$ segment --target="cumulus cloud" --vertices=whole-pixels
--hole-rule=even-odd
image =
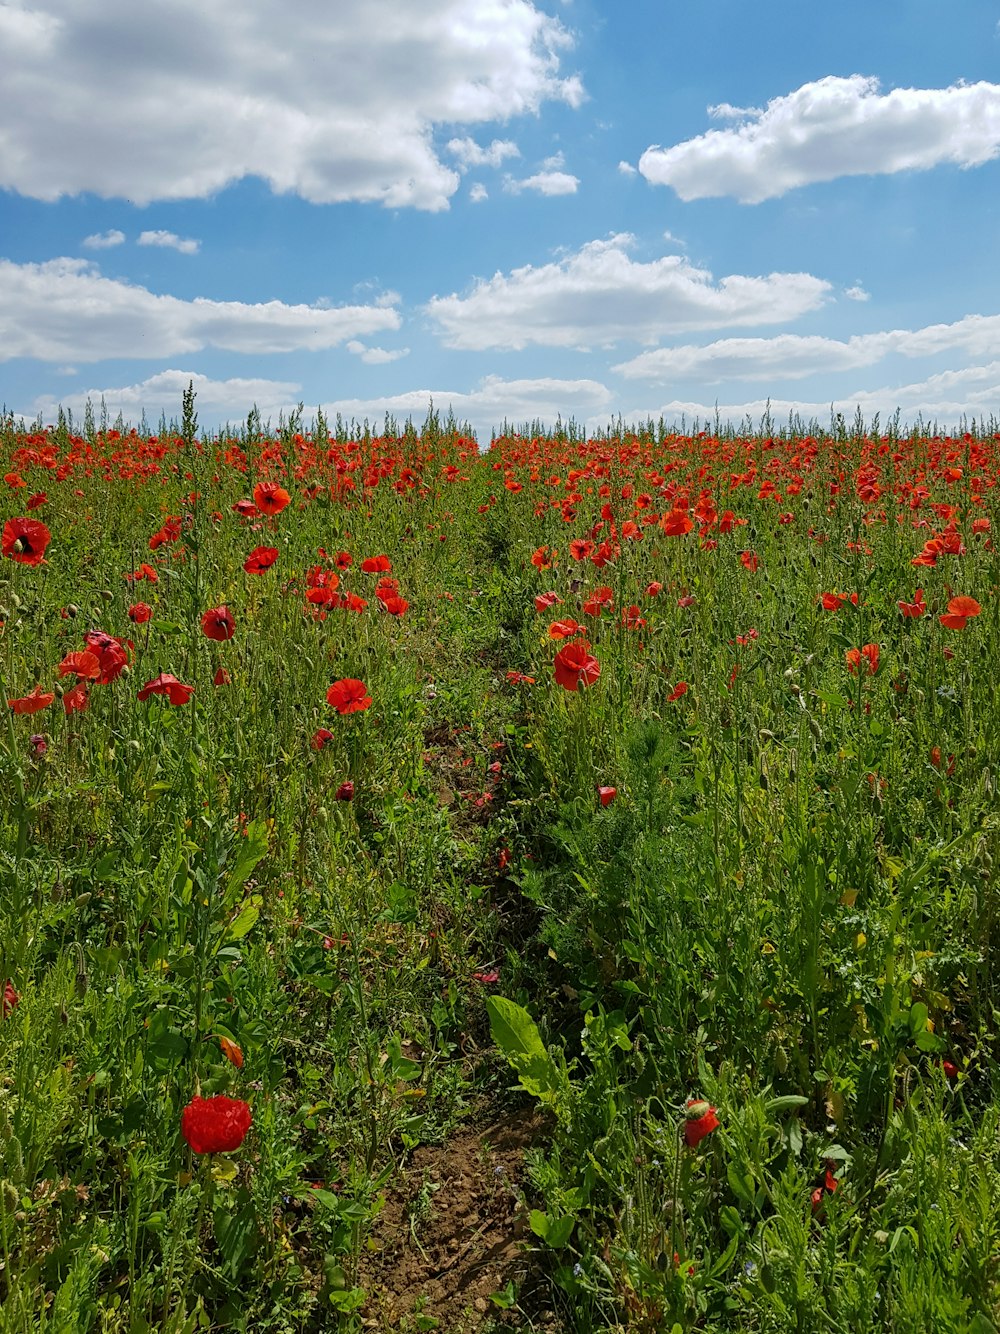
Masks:
[[[409,355],[409,348],[390,350],[369,346],[358,340],[352,339],[345,344],[346,351],[357,356],[366,364],[374,365],[390,363]]]
[[[195,254],[200,250],[201,241],[189,238],[182,238],[172,232],[164,230],[147,230],[140,233],[137,242],[139,246],[148,246],[174,249],[183,254]]]
[[[471,186],[469,193],[469,198],[471,202],[476,203],[484,201],[488,198],[488,192],[485,186],[481,183],[476,183]]]
[[[150,417],[165,411],[169,416],[178,414],[183,393],[191,381],[197,395],[197,406],[202,417],[213,416],[219,421],[229,418],[244,418],[254,404],[265,414],[295,408],[302,388],[298,383],[255,378],[238,378],[215,380],[196,372],[167,369],[135,384],[122,387],[91,388],[68,395],[44,395],[36,399],[31,409],[22,414],[29,420],[40,414],[45,422],[54,421],[59,406],[81,415],[89,398],[93,404],[103,399],[112,418],[120,412],[126,420],[137,422],[144,410]]]
[[[498,429],[504,420],[514,424],[538,419],[552,424],[557,416],[582,418],[593,413],[609,414],[611,410],[611,393],[602,383],[590,379],[568,380],[550,378],[506,380],[489,375],[472,390],[420,389],[381,397],[336,399],[319,404],[330,419],[381,421],[387,412],[401,421],[410,416],[418,423],[425,418],[431,402],[440,413],[452,409],[459,420],[471,422],[480,440],[488,440],[493,429]],[[136,421],[144,408],[148,415],[177,412],[189,380],[193,381],[201,423],[242,419],[255,403],[265,417],[293,411],[302,395],[300,384],[264,379],[213,380],[190,371],[168,370],[130,386],[119,388],[95,388],[65,396],[43,395],[20,414],[30,420],[40,414],[45,422],[54,421],[59,404],[81,414],[88,398],[95,402],[103,398],[112,417],[121,411],[126,420]]]
[[[863,303],[869,301],[871,295],[859,282],[844,290],[844,296],[850,300]]]
[[[611,368],[626,378],[662,382],[679,379],[714,382],[730,379],[749,380],[787,380],[872,366],[893,353],[909,358],[928,357],[958,350],[976,358],[990,357],[1000,346],[1000,316],[970,315],[954,323],[930,325],[916,330],[887,330],[838,340],[827,337],[784,334],[768,338],[727,338],[702,346],[688,345],[651,350]]]
[[[1000,84],[982,82],[939,89],[902,88],[881,94],[879,80],[855,74],[849,77],[828,76],[771,101],[763,111],[722,106],[709,109],[712,116],[738,119],[740,123],[710,132],[668,148],[653,145],[640,157],[639,170],[653,184],[669,185],[684,201],[729,195],[746,204],[781,196],[793,188],[845,176],[894,173],[906,170],[925,170],[946,162],[967,168],[983,164],[1000,154]]]
[[[538,112],[547,100],[578,106],[584,97],[580,79],[561,68],[572,39],[563,23],[528,0],[339,0],[336,4],[291,0],[285,5],[249,0],[235,7],[222,0],[163,0],[152,7],[129,0],[103,0],[99,5],[59,0],[17,0],[0,6],[0,44],[5,54],[5,99],[19,114],[8,118],[0,142],[0,186],[46,201],[85,191],[144,204],[156,200],[205,197],[244,177],[260,177],[277,193],[293,192],[313,202],[374,201],[389,207],[446,208],[460,175],[440,159],[433,138],[438,126],[467,128]]]
[[[22,356],[48,361],[97,361],[107,358],[173,357],[210,347],[245,353],[274,353],[330,348],[353,338],[400,327],[399,311],[389,306],[358,305],[323,308],[275,301],[254,304],[198,298],[191,301],[153,293],[143,287],[104,277],[90,260],[62,258],[38,264],[20,264],[0,259],[0,361]]]
[[[324,413],[331,417],[338,412],[345,418],[378,419],[388,412],[400,419],[409,415],[418,421],[424,418],[431,400],[438,410],[447,411],[449,405],[458,419],[471,421],[481,439],[488,439],[491,430],[500,427],[503,421],[518,423],[536,419],[551,422],[560,414],[564,419],[573,414],[579,419],[586,414],[610,411],[612,396],[608,388],[598,381],[589,379],[567,380],[555,378],[511,379],[490,375],[481,380],[473,390],[420,389],[383,397],[343,399],[323,404]]]
[[[716,281],[710,272],[696,267],[684,256],[670,255],[646,263],[633,261],[628,252],[635,240],[628,234],[616,234],[605,240],[589,242],[578,251],[545,265],[522,267],[477,283],[469,294],[435,297],[425,307],[448,346],[465,349],[521,349],[531,344],[568,347],[611,346],[623,340],[651,344],[665,334],[730,326],[762,325],[789,321],[819,307],[831,289],[829,283],[805,273],[777,273],[762,277],[731,275]]]
[[[622,175],[629,176],[633,176],[637,174],[637,168],[626,160],[620,160],[618,164],[618,170]]]
[[[918,417],[953,426],[968,417],[995,417],[997,403],[1000,399],[1000,360],[986,364],[933,375],[923,380],[897,386],[888,385],[872,390],[860,390],[821,402],[790,398],[758,398],[721,404],[676,399],[656,405],[626,409],[621,414],[626,421],[640,421],[661,416],[670,424],[686,417],[689,427],[694,417],[710,422],[717,413],[722,422],[738,423],[747,418],[756,422],[769,412],[773,421],[780,423],[794,413],[805,421],[814,419],[822,425],[829,422],[831,411],[842,413],[849,421],[859,407],[866,419],[878,412],[885,421],[899,409],[904,423],[913,423]],[[596,417],[588,421],[588,428],[600,425],[601,419]]]
[[[520,152],[516,144],[509,140],[494,140],[485,149],[470,137],[451,139],[447,145],[448,151],[458,160],[460,169],[483,166],[498,167],[508,158],[520,158]]]
[[[125,233],[118,229],[111,229],[105,232],[92,234],[84,238],[81,244],[86,248],[96,250],[109,249],[121,245],[126,239]]]
[[[519,194],[527,190],[533,191],[545,196],[558,196],[576,193],[580,183],[578,178],[567,172],[547,170],[536,173],[526,178],[517,179],[508,176],[504,182],[504,189],[511,193]]]

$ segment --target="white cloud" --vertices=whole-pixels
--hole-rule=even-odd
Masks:
[[[149,417],[164,411],[169,415],[178,415],[183,394],[191,381],[197,396],[197,407],[202,418],[211,415],[220,421],[230,417],[243,419],[255,403],[264,414],[296,407],[301,389],[299,383],[250,378],[236,378],[219,381],[194,372],[168,369],[136,384],[122,387],[92,388],[69,395],[45,395],[36,399],[32,409],[21,414],[30,420],[40,413],[46,423],[54,420],[59,406],[72,410],[75,415],[82,414],[88,398],[95,404],[103,398],[112,418],[120,412],[128,420],[137,421],[144,409]]]
[[[928,357],[958,350],[974,358],[992,357],[1000,346],[1000,316],[971,315],[951,324],[930,325],[916,330],[890,330],[855,336],[843,341],[825,337],[784,334],[769,338],[726,338],[704,346],[687,345],[652,350],[611,368],[628,379],[640,379],[656,382],[684,379],[713,383],[728,379],[753,380],[796,379],[815,374],[828,374],[873,366],[893,353],[909,358]]]
[[[516,179],[509,176],[505,178],[504,189],[513,194],[519,194],[526,190],[531,190],[545,196],[558,196],[576,193],[579,185],[579,179],[569,173],[548,170],[539,172],[527,178]]]
[[[772,274],[764,277],[728,276],[716,282],[710,272],[696,267],[684,256],[670,255],[645,263],[632,261],[627,252],[635,240],[628,233],[585,244],[579,251],[539,267],[530,265],[478,282],[469,294],[433,298],[426,307],[448,346],[465,349],[521,349],[531,344],[572,347],[610,346],[622,340],[651,344],[667,333],[723,327],[782,323],[821,306],[831,285],[806,273]]]
[[[640,158],[639,169],[651,183],[671,186],[683,200],[730,195],[747,204],[781,196],[795,187],[849,175],[866,175],[928,169],[944,162],[966,167],[980,165],[1000,155],[1000,85],[986,82],[935,89],[901,88],[882,95],[878,79],[855,75],[848,77],[828,76],[769,102],[765,110],[712,107],[709,112],[740,116],[741,124],[713,131],[666,149],[651,146]]]
[[[140,233],[137,243],[140,246],[148,246],[174,249],[183,254],[195,254],[200,250],[201,241],[189,238],[182,238],[172,232],[164,230],[147,230]]]
[[[117,229],[111,229],[105,232],[92,234],[84,238],[81,244],[86,248],[96,250],[109,249],[120,245],[126,240],[125,233]]]
[[[593,413],[611,413],[611,394],[604,385],[591,379],[565,380],[550,378],[507,380],[489,375],[472,390],[422,389],[380,397],[340,399],[320,404],[329,420],[339,414],[346,420],[381,422],[386,412],[403,421],[409,415],[419,424],[424,419],[431,403],[443,414],[451,407],[458,419],[470,421],[481,440],[488,440],[492,429],[499,428],[505,418],[514,425],[537,419],[548,422],[575,415],[578,420]],[[102,396],[112,417],[120,411],[127,420],[136,421],[144,408],[148,416],[178,413],[183,392],[191,379],[197,395],[197,406],[202,424],[244,418],[254,403],[265,417],[293,411],[302,395],[300,384],[262,379],[233,379],[217,381],[190,371],[168,370],[135,384],[119,388],[94,388],[67,396],[48,395],[37,398],[31,408],[18,413],[31,421],[39,412],[46,423],[54,420],[59,405],[81,414],[88,398],[97,403]]]
[[[476,203],[484,201],[488,198],[488,192],[485,186],[481,183],[476,183],[471,186],[469,193],[469,198],[471,202]]]
[[[205,197],[244,177],[262,177],[276,193],[295,193],[313,202],[374,201],[389,207],[446,208],[460,177],[440,159],[433,140],[436,127],[472,127],[537,112],[547,100],[578,106],[584,97],[581,81],[560,68],[572,40],[563,24],[528,0],[342,0],[334,4],[297,0],[280,7],[267,0],[162,0],[152,7],[129,0],[23,0],[0,5],[0,46],[5,52],[4,97],[18,114],[7,119],[0,142],[0,186],[44,201],[84,192],[146,204],[154,200]]]
[[[487,148],[482,148],[476,141],[469,137],[451,139],[447,145],[447,149],[459,162],[460,169],[483,166],[498,167],[505,159],[520,157],[520,152],[516,144],[509,140],[493,140]]]
[[[898,386],[885,386],[872,390],[862,390],[823,401],[809,401],[796,399],[762,398],[716,405],[697,401],[674,400],[659,405],[623,410],[622,415],[626,421],[640,421],[661,416],[670,424],[685,415],[689,426],[696,415],[703,421],[711,421],[717,412],[722,422],[738,423],[747,417],[758,422],[768,410],[773,421],[780,426],[793,412],[805,420],[815,419],[822,425],[829,423],[831,408],[851,420],[858,407],[869,421],[877,411],[885,422],[899,409],[904,423],[913,423],[920,415],[924,420],[935,419],[943,425],[956,425],[962,418],[995,416],[1000,395],[1000,360],[987,364],[931,376],[924,380]],[[601,420],[593,417],[587,425],[597,427]]]
[[[870,300],[871,294],[859,283],[857,283],[844,290],[844,296],[850,300],[863,303]]]
[[[760,108],[746,108],[735,106],[726,102],[708,106],[707,113],[711,119],[719,119],[723,120],[742,119],[761,116]]]
[[[409,348],[389,350],[378,347],[370,347],[358,340],[352,339],[345,344],[346,351],[357,356],[366,364],[376,365],[389,363],[401,359],[409,354]]]
[[[107,358],[164,358],[187,354],[209,346],[244,353],[272,353],[331,348],[351,338],[400,327],[400,315],[394,308],[366,305],[323,308],[272,301],[254,304],[204,299],[184,300],[103,276],[91,261],[62,257],[42,264],[17,264],[0,258],[0,361],[20,356],[50,361],[97,361]]]
[[[630,163],[622,159],[618,164],[618,170],[622,175],[631,176],[638,174],[636,167]]]

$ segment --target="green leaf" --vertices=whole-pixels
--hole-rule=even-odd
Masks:
[[[237,843],[237,855],[226,881],[225,898],[227,903],[232,900],[267,852],[268,844],[268,836],[266,824],[261,821],[252,821],[246,826],[245,835]]]
[[[224,939],[230,941],[241,939],[246,936],[258,920],[263,902],[262,895],[252,895],[243,905],[234,918],[232,918],[225,930]]]
[[[231,1275],[235,1277],[256,1248],[259,1238],[252,1204],[248,1202],[233,1214],[224,1206],[217,1207],[214,1212],[214,1230],[217,1243]]]
[[[542,1042],[538,1029],[527,1010],[504,997],[489,997],[486,1001],[493,1039],[518,1074],[521,1084],[530,1094],[547,1102],[553,1101],[560,1088],[559,1074],[554,1062]]]

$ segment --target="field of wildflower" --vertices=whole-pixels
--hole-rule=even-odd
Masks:
[[[828,433],[635,430],[502,434],[484,453],[451,419],[377,433],[314,422],[200,432],[192,394],[156,435],[67,423],[43,431],[0,421],[0,1305],[4,1333],[252,1331],[753,1331],[990,1334],[1000,1321],[1000,1093],[997,1083],[1000,809],[998,433],[939,436],[840,424]]]

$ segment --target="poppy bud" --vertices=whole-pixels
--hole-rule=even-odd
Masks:
[[[685,1110],[684,1137],[687,1147],[694,1148],[708,1135],[718,1128],[719,1124],[715,1108],[703,1100],[688,1100]]]
[[[99,595],[105,603],[111,603],[114,599],[114,593],[109,589],[105,589],[100,591]]]
[[[71,603],[65,608],[68,618],[74,618],[78,615],[79,609],[76,604]]]

